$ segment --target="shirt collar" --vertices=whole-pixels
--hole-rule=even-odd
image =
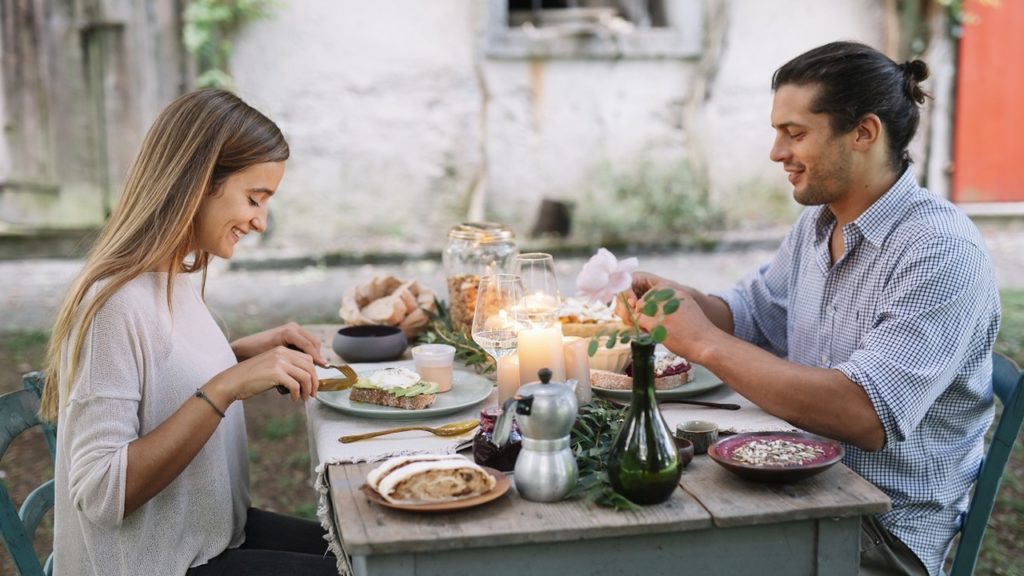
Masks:
[[[906,209],[907,198],[919,188],[912,168],[908,167],[892,186],[857,218],[848,225],[857,229],[863,237],[876,246],[880,246],[891,230],[899,224]],[[821,242],[827,239],[835,222],[835,217],[827,205],[818,207],[819,212],[815,219],[816,227],[816,241]]]

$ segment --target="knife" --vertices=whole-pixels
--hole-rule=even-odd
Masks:
[[[333,378],[319,379],[320,384],[317,391],[342,391],[351,388],[354,384],[358,382],[358,375],[348,364],[335,365],[327,363],[323,368],[333,368],[338,370],[342,373],[342,377],[338,378]],[[290,393],[289,389],[283,385],[277,384],[275,387],[278,392],[283,395]],[[289,343],[286,347],[292,350],[300,350],[295,346]]]

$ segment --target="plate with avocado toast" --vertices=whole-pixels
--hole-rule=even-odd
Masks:
[[[494,387],[491,381],[476,374],[457,370],[453,373],[452,390],[438,394],[436,384],[422,380],[402,386],[380,386],[382,381],[395,381],[415,372],[408,371],[404,374],[390,373],[383,379],[379,370],[357,371],[360,379],[351,389],[333,392],[321,391],[315,397],[321,402],[344,413],[368,418],[389,419],[415,419],[430,418],[456,412],[480,403],[488,398]]]

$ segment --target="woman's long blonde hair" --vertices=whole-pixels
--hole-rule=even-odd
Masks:
[[[63,387],[64,398],[69,398],[84,340],[97,312],[111,296],[132,279],[145,272],[163,269],[168,272],[167,299],[170,307],[174,273],[202,271],[204,287],[210,254],[196,247],[194,226],[197,213],[204,199],[215,193],[227,177],[254,164],[283,161],[289,157],[289,148],[279,129],[272,121],[231,93],[221,90],[200,90],[178,97],[161,112],[146,135],[138,155],[129,171],[117,206],[86,258],[84,266],[67,294],[56,319],[47,352],[47,381],[43,392],[40,416],[50,422],[56,421]],[[107,280],[91,299],[85,299],[90,288],[100,280]],[[67,346],[67,373],[61,376],[65,342]],[[74,342],[67,342],[77,326]]]

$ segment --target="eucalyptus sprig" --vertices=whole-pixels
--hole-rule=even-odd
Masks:
[[[495,371],[497,363],[473,340],[462,331],[453,328],[449,308],[445,301],[436,300],[437,313],[431,313],[430,318],[426,331],[420,336],[419,343],[438,343],[452,345],[456,350],[455,357],[465,365],[471,367],[478,373],[487,374]]]
[[[609,481],[607,473],[608,454],[623,421],[625,410],[603,400],[595,398],[591,404],[582,406],[570,434],[570,446],[575,456],[579,472],[579,478],[576,486],[569,494],[569,498],[584,498],[601,506],[612,507],[618,510],[634,510],[640,507],[615,491]]]
[[[619,343],[624,344],[634,341],[641,344],[655,344],[663,342],[668,336],[667,330],[660,322],[662,318],[677,311],[680,305],[680,299],[676,296],[676,292],[668,287],[648,292],[643,297],[642,301],[643,305],[638,312],[629,304],[624,293],[617,294],[630,317],[630,328],[621,330],[613,330],[607,334],[602,333],[590,341],[587,353],[592,357],[597,351],[600,344],[599,339],[607,338],[604,344],[609,350]],[[640,315],[656,318],[658,322],[649,333],[640,330],[638,322]]]

